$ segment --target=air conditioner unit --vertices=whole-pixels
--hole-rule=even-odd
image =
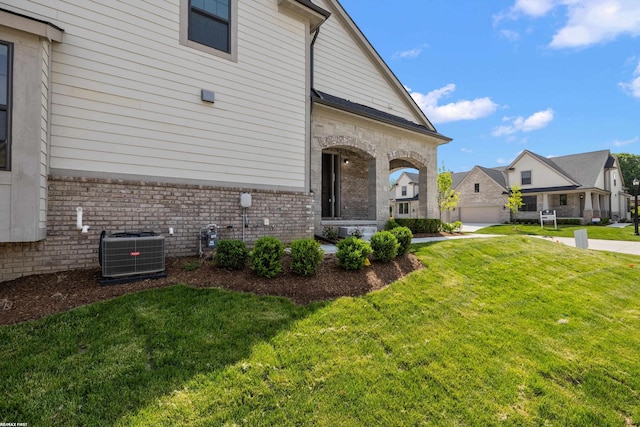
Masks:
[[[100,258],[102,269],[102,276],[106,278],[122,278],[130,276],[151,275],[165,272],[165,259],[164,236],[148,231],[143,232],[130,232],[116,233],[101,237],[100,248]]]

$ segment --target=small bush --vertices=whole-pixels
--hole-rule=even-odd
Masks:
[[[400,226],[399,225],[393,218],[391,218],[385,223],[384,230],[388,231],[396,228]]]
[[[233,270],[242,270],[244,267],[249,254],[248,248],[244,242],[240,240],[220,240],[217,244],[216,252],[214,258],[215,265],[221,268]]]
[[[363,229],[359,227],[357,227],[349,234],[352,236],[358,238],[362,238],[364,234]]]
[[[462,226],[462,222],[460,221],[456,221],[452,223],[442,223],[442,231],[449,233],[459,232],[461,230]]]
[[[303,239],[293,241],[291,244],[292,269],[295,274],[301,276],[311,276],[315,275],[319,266],[322,261],[324,253],[319,242],[312,239]]]
[[[254,246],[251,256],[251,267],[258,275],[267,278],[272,278],[279,274],[282,270],[282,258],[284,254],[284,246],[281,241],[276,238],[268,236],[266,236],[257,240]]]
[[[323,237],[331,241],[335,241],[339,239],[339,235],[335,228],[331,226],[325,226],[323,229]]]
[[[389,231],[396,237],[399,244],[398,255],[404,255],[408,253],[411,242],[413,236],[410,229],[406,227],[397,227]]]
[[[394,259],[398,254],[399,244],[397,238],[389,231],[379,231],[372,235],[370,244],[375,258],[386,263]]]
[[[347,270],[358,270],[362,268],[372,251],[370,243],[352,236],[350,236],[338,242],[336,256],[341,267]]]
[[[395,221],[401,226],[406,226],[411,230],[413,234],[423,234],[421,233],[431,234],[439,232],[441,229],[441,220],[437,219],[411,218],[399,218]]]

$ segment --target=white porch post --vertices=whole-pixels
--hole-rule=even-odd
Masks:
[[[548,198],[548,194],[544,192],[543,197],[542,210],[548,210],[549,208]]]
[[[586,223],[590,223],[593,217],[593,216],[592,193],[589,191],[585,191],[583,217],[583,221]]]
[[[600,195],[598,194],[594,194],[595,197],[594,198],[593,215],[599,217],[601,217],[601,212]]]

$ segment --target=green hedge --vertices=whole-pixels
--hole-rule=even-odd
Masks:
[[[396,223],[401,226],[409,228],[413,234],[430,234],[437,233],[441,230],[442,224],[440,219],[409,218],[408,218],[395,218]]]

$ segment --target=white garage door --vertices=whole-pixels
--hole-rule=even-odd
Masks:
[[[461,221],[464,223],[500,223],[500,208],[494,206],[492,207],[460,207]]]

